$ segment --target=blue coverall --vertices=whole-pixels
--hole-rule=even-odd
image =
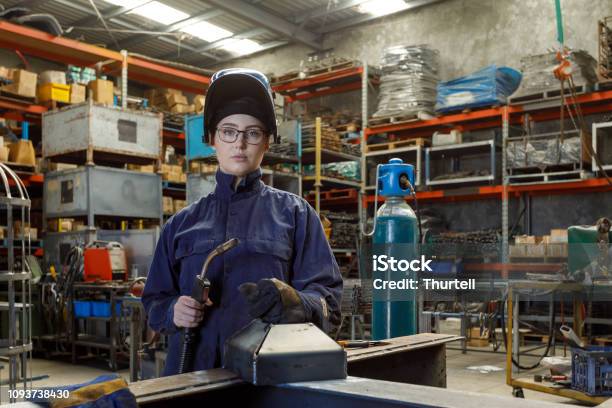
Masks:
[[[215,191],[174,215],[163,228],[148,276],[142,298],[151,329],[170,336],[164,376],[178,373],[182,331],[173,324],[173,308],[180,295],[190,295],[195,275],[199,274],[206,256],[213,248],[231,238],[238,238],[240,242],[238,246],[213,260],[206,274],[211,283],[210,298],[214,305],[205,309],[203,322],[200,327],[200,338],[193,364],[194,371],[222,366],[222,351],[225,340],[252,320],[246,302],[237,289],[243,282],[257,282],[263,278],[275,278],[285,281],[297,290],[303,303],[307,320],[326,330],[339,323],[342,280],[338,267],[316,212],[305,200],[293,194],[269,187],[261,181],[261,169],[245,177],[234,190],[234,177],[217,170]]]

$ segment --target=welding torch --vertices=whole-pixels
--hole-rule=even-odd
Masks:
[[[203,264],[202,269],[200,274],[195,276],[191,296],[193,299],[202,304],[206,303],[208,299],[211,284],[206,276],[209,265],[215,257],[224,253],[237,246],[240,241],[236,238],[232,238],[213,249],[207,257]],[[193,355],[194,349],[197,339],[198,327],[194,328],[184,328],[183,333],[183,342],[179,368],[179,373],[184,373],[192,371]]]

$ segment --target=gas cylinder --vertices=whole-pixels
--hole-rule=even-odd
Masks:
[[[419,256],[418,242],[419,236],[418,220],[412,208],[406,203],[405,198],[413,193],[414,179],[414,167],[398,158],[393,158],[386,164],[379,166],[377,184],[378,194],[385,197],[385,202],[377,212],[373,240],[373,254],[378,255],[386,255],[398,259],[413,260]],[[417,290],[404,290],[401,296],[402,300],[398,300],[389,293],[374,296],[372,304],[372,339],[377,340],[414,334],[417,332]],[[416,273],[409,271],[404,273],[407,279],[416,279]]]

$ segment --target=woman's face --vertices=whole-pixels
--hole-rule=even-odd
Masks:
[[[244,114],[235,114],[226,117],[217,124],[217,129],[213,129],[214,135],[213,140],[220,169],[225,173],[240,177],[245,176],[259,167],[262,161],[264,154],[269,149],[269,137],[262,122],[256,118],[252,116]],[[245,131],[258,129],[264,131],[261,140],[258,144],[252,144],[247,142],[247,137],[245,133],[239,133],[235,141],[232,142],[224,141],[229,139],[226,135],[232,133],[231,128],[240,131]],[[248,141],[253,142],[253,137]]]

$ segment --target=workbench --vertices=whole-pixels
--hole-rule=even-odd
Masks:
[[[347,349],[347,367],[348,375],[365,378],[446,388],[446,343],[461,340],[461,336],[427,333],[384,340],[385,344],[365,348]],[[168,399],[191,397],[206,391],[207,399],[210,393],[223,388],[246,384],[235,374],[225,369],[213,369],[131,383],[129,388],[135,395],[139,404],[156,404]]]

